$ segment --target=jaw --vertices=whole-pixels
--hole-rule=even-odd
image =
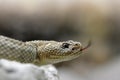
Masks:
[[[71,54],[67,56],[51,56],[53,55],[49,56],[49,58],[44,59],[42,62],[42,64],[52,64],[61,62],[66,61],[72,60],[79,57],[80,56],[82,52],[76,52],[78,53]]]

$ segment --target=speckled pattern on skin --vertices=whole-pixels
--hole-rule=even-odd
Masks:
[[[82,52],[82,50],[81,52],[82,46],[80,42],[70,40],[68,41],[59,42],[55,41],[46,41],[42,40],[34,41],[30,41],[24,42],[17,40],[2,36],[1,34],[0,37],[0,59],[2,58],[4,59],[13,60],[23,63],[33,63],[39,65],[47,64],[51,64],[60,62],[74,59],[75,58],[79,57]]]
[[[30,63],[35,59],[36,55],[35,54],[36,52],[36,48],[33,46],[24,44],[23,42],[16,40],[12,39],[2,36],[0,36],[0,58],[6,58],[4,59],[14,60],[24,63]]]

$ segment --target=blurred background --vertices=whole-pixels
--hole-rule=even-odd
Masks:
[[[120,26],[120,1],[118,0],[0,0],[0,35],[2,35],[14,38],[20,40],[24,41],[33,40],[58,40],[56,41],[72,40],[79,41],[85,46],[90,38],[92,38],[92,46],[88,49],[77,59],[70,61],[60,63],[55,65],[57,68],[59,72],[60,78],[62,80],[120,80]]]

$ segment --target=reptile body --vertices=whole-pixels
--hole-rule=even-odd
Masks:
[[[36,41],[30,41],[24,42],[17,40],[13,39],[0,35],[0,59],[4,59],[13,60],[23,63],[33,63],[37,65],[50,64],[56,63],[69,60],[79,57],[82,52],[82,46],[80,42],[73,41],[71,40],[62,42],[52,41],[44,41],[40,40]]]

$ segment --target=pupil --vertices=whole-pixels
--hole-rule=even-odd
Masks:
[[[63,45],[63,48],[69,48],[69,45],[71,45],[67,43],[63,43],[62,47]]]

